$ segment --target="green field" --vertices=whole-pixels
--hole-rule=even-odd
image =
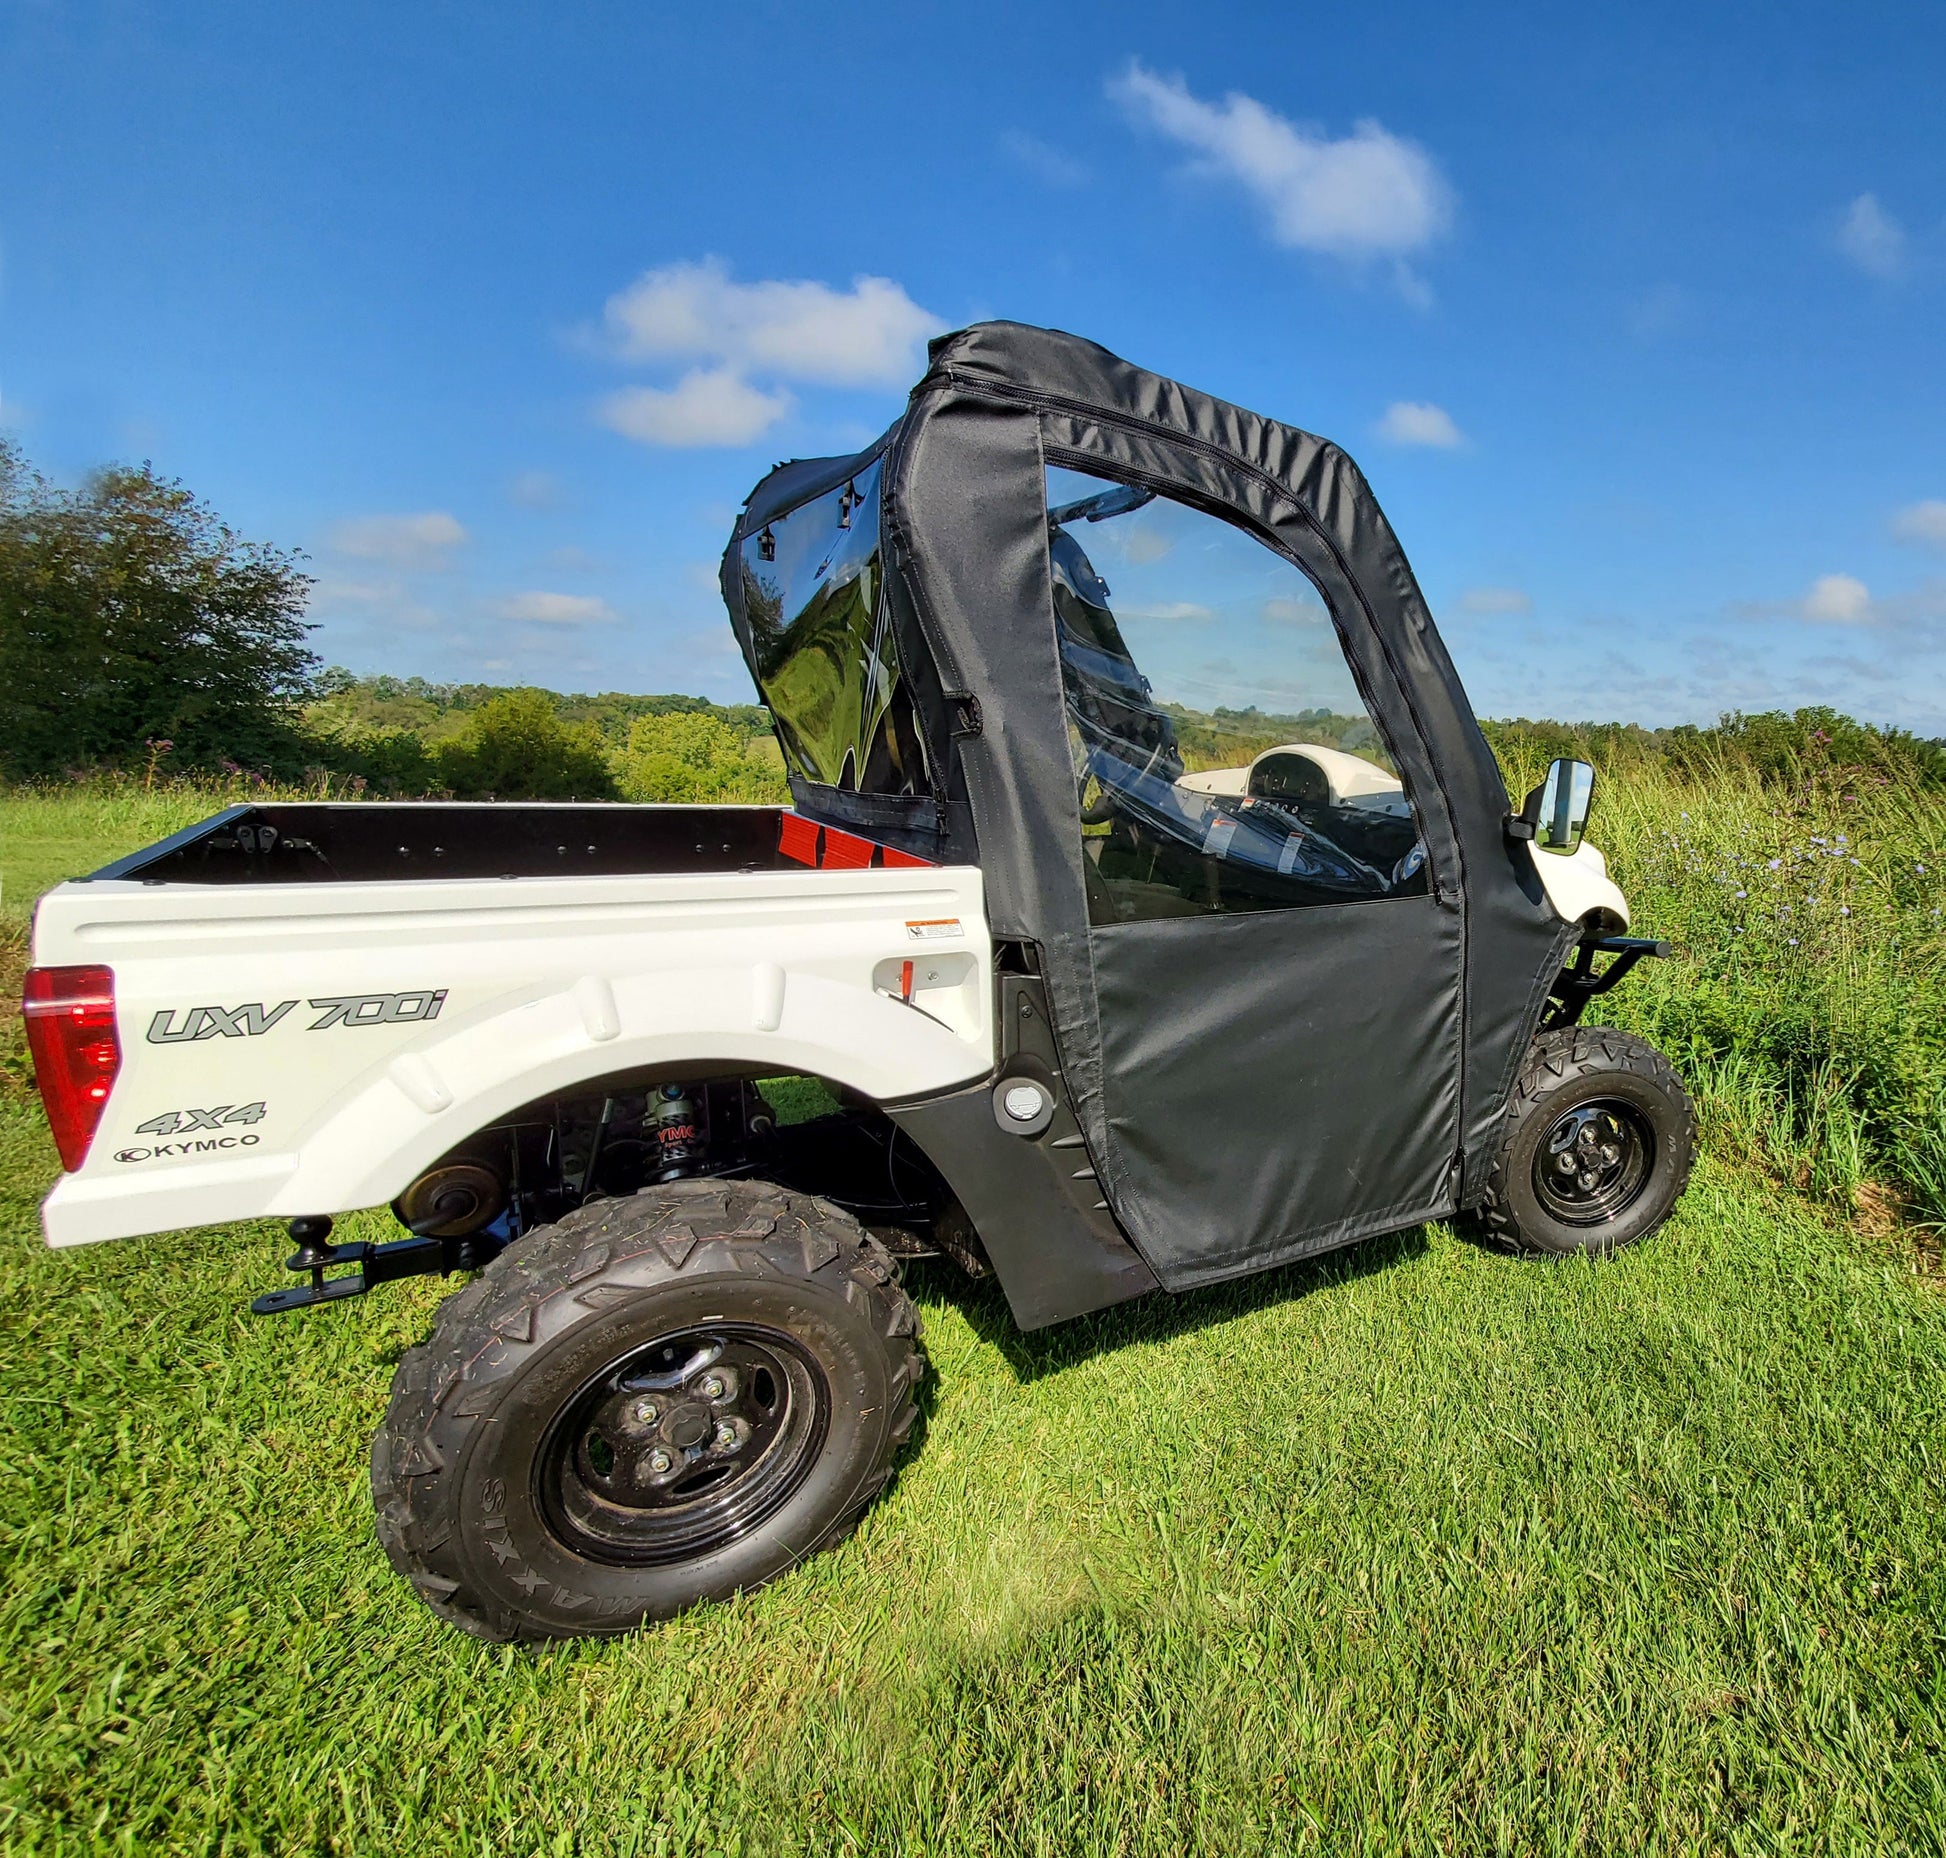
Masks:
[[[1663,1038],[1702,1094],[1707,1149],[1679,1217],[1649,1244],[1604,1264],[1511,1262],[1438,1225],[1215,1292],[1137,1306],[1031,1338],[1012,1333],[998,1293],[915,1272],[934,1367],[919,1446],[853,1541],[767,1591],[624,1641],[535,1652],[485,1647],[440,1628],[390,1572],[372,1534],[363,1457],[399,1353],[425,1332],[440,1289],[422,1279],[337,1308],[260,1323],[243,1312],[288,1248],[273,1224],[47,1254],[34,1209],[56,1167],[9,1023],[0,1086],[0,1837],[9,1851],[1143,1853],[1939,1852],[1946,1841],[1946,1299],[1933,1266],[1946,1172],[1946,965],[1941,955],[1946,796],[1836,773],[1784,792],[1736,769],[1681,780],[1647,769],[1608,784],[1593,827],[1648,929],[1685,949],[1614,996],[1615,1017]],[[210,809],[208,793],[121,788],[0,797],[0,979],[14,996],[32,894]]]

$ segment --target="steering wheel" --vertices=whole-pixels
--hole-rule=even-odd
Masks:
[[[1094,759],[1092,753],[1077,782],[1077,806],[1083,824],[1102,824],[1113,818],[1117,810],[1115,795],[1118,788],[1102,780],[1093,765]],[[1159,742],[1151,749],[1148,759],[1135,777],[1138,782],[1155,774],[1166,745]],[[1090,781],[1095,784],[1096,796],[1092,802],[1086,798]]]

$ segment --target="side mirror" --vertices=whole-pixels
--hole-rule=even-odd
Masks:
[[[1529,793],[1519,814],[1508,825],[1512,837],[1533,840],[1540,849],[1567,856],[1579,848],[1591,807],[1594,771],[1590,763],[1558,757],[1551,763],[1544,782]]]

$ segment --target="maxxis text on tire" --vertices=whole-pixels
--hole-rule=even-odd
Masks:
[[[1690,1099],[1664,1055],[1636,1035],[1601,1027],[1572,1025],[1544,1033],[1534,1042],[1508,1106],[1499,1148],[1478,1215],[1491,1234],[1515,1250],[1540,1254],[1609,1253],[1648,1236],[1666,1220],[1687,1184],[1693,1160],[1696,1127]]]
[[[531,1640],[613,1634],[767,1582],[845,1533],[886,1481],[916,1418],[915,1392],[925,1367],[916,1314],[888,1254],[848,1215],[826,1202],[763,1183],[701,1180],[658,1186],[629,1199],[596,1201],[522,1238],[441,1307],[431,1337],[403,1357],[371,1457],[378,1535],[392,1562],[439,1617],[482,1638]]]

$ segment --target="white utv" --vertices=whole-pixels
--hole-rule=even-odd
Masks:
[[[723,563],[728,613],[790,769],[793,807],[393,804],[240,806],[44,898],[24,1004],[39,1080],[66,1170],[44,1206],[55,1246],[270,1215],[290,1219],[298,1283],[258,1299],[262,1312],[330,1302],[413,1272],[477,1272],[403,1361],[371,1461],[381,1543],[440,1617],[491,1639],[611,1633],[771,1579],[843,1533],[888,1477],[913,1425],[924,1360],[899,1261],[935,1255],[997,1280],[1023,1328],[1224,1279],[1465,1210],[1521,1250],[1603,1253],[1653,1231],[1687,1181],[1691,1112],[1669,1065],[1640,1039],[1579,1024],[1585,1005],[1657,944],[1627,938],[1628,908],[1583,834],[1592,774],[1563,761],[1515,812],[1400,548],[1357,468],[1331,444],[1156,377],[1072,336],[998,322],[943,338],[898,424],[860,455],[780,466],[749,499]],[[406,1234],[386,1245],[334,1245],[331,1215],[389,1202]]]

